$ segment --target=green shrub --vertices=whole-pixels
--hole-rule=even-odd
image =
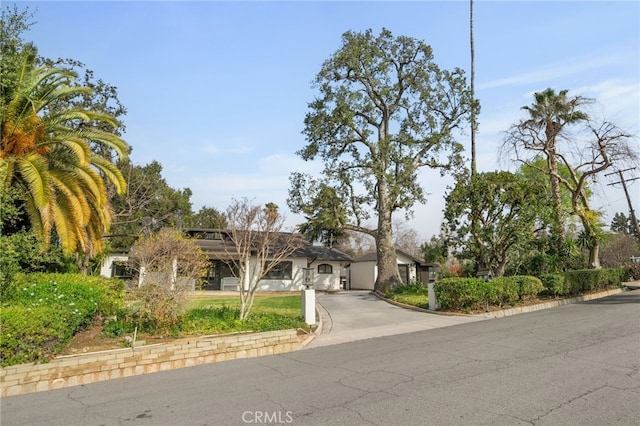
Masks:
[[[539,278],[528,276],[511,276],[509,277],[499,277],[489,281],[477,278],[448,278],[437,281],[434,287],[440,306],[445,309],[458,310],[468,310],[485,309],[489,306],[515,305],[520,300],[527,300],[536,296],[545,289]]]
[[[505,276],[495,278],[490,282],[494,289],[495,297],[491,304],[497,304],[498,306],[509,305],[514,305],[518,301],[520,288],[519,283],[514,277],[503,277]]]
[[[79,329],[92,323],[98,311],[107,315],[112,315],[123,306],[123,282],[97,277],[91,277],[75,274],[16,274],[11,285],[11,296],[4,300],[0,316],[2,366],[25,362],[44,361],[47,357],[57,354],[68,342]]]
[[[11,304],[20,304],[34,307],[42,305],[62,307],[71,302],[79,309],[79,304],[86,305],[86,310],[93,310],[92,315],[99,312],[107,316],[115,315],[118,310],[122,308],[124,301],[124,283],[118,280],[95,276],[87,276],[79,274],[55,274],[38,273],[34,274],[17,274],[13,283],[12,299],[7,302]],[[70,298],[78,299],[80,300],[66,300]]]
[[[478,278],[465,278],[451,277],[439,280],[435,283],[434,289],[441,307],[444,309],[459,310],[470,310],[477,309],[487,304],[487,299],[493,298],[492,293],[493,291],[491,286],[483,280]]]
[[[576,294],[610,288],[615,288],[621,286],[628,274],[625,268],[616,268],[612,269],[588,269],[565,271],[565,279],[569,284],[572,294]]]
[[[515,280],[518,284],[518,293],[520,300],[528,300],[536,297],[544,291],[544,286],[542,282],[539,278],[531,276],[514,276],[510,278]]]
[[[544,287],[544,293],[550,296],[556,297],[565,295],[570,293],[570,288],[568,285],[564,275],[560,274],[544,274],[539,277]]]
[[[1,336],[0,347],[0,366],[5,366],[37,361],[46,361],[47,357],[59,352],[73,336],[74,331],[69,324],[68,312],[64,312],[59,309],[43,306],[36,308],[17,306],[4,307],[0,313]]]

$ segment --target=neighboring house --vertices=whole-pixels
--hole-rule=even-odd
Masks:
[[[438,268],[438,266],[433,264],[427,264],[421,259],[404,252],[396,248],[397,261],[399,273],[403,283],[418,282],[425,284],[435,281]],[[376,252],[371,252],[353,260],[348,269],[348,287],[351,289],[362,289],[373,290],[378,273],[377,256]]]
[[[317,246],[301,238],[301,246],[290,256],[271,269],[258,285],[258,291],[297,291],[308,287],[320,290],[338,290],[341,286],[341,272],[351,260],[350,256],[340,251],[322,246]],[[226,261],[234,250],[228,231],[212,229],[184,229],[185,233],[194,239],[203,251],[209,258],[210,263],[200,287],[203,290],[214,290],[239,291],[239,283],[231,268],[230,262]],[[107,257],[101,270],[101,275],[109,277],[125,273],[124,262],[129,258],[125,255],[120,254]]]

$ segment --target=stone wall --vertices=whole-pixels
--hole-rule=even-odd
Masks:
[[[45,364],[25,364],[0,368],[1,397],[17,395],[97,382],[105,380],[127,377],[228,360],[291,352],[301,347],[296,330],[281,330],[270,332],[198,337],[181,339],[168,344],[158,344],[83,354],[58,357]]]

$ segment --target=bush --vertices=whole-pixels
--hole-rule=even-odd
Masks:
[[[72,274],[17,274],[11,285],[11,297],[4,300],[0,316],[1,339],[0,346],[1,358],[0,362],[3,366],[26,362],[43,361],[59,352],[80,328],[91,324],[98,312],[108,315],[112,315],[123,306],[123,283],[116,280]]]
[[[624,281],[628,278],[628,270],[624,268],[617,268],[613,269],[588,269],[565,271],[565,278],[571,290],[571,294],[576,294],[610,288],[620,287]]]
[[[545,289],[542,283],[538,278],[528,276],[513,276],[509,277],[498,277],[491,281],[487,281],[477,278],[448,278],[437,281],[434,288],[442,308],[454,310],[468,310],[485,309],[489,306],[494,305],[502,307],[504,305],[515,305],[518,300],[526,300],[536,296]]]
[[[514,305],[519,298],[519,282],[513,278],[515,277],[498,277],[491,280],[491,285],[494,287],[495,297],[491,304],[496,304],[500,306],[507,305]]]
[[[146,278],[143,286],[132,289],[136,302],[130,306],[129,313],[129,320],[133,322],[138,323],[141,330],[153,333],[161,333],[165,332],[174,333],[180,317],[186,310],[188,300],[186,292],[187,285],[179,279],[172,290],[169,283],[170,279],[165,280],[160,277],[152,276]]]
[[[518,293],[520,300],[528,300],[536,297],[544,291],[544,286],[542,282],[539,278],[531,276],[514,276],[509,278],[514,279],[517,283],[519,288]]]
[[[540,276],[540,279],[544,287],[544,293],[550,296],[556,297],[565,295],[570,293],[570,288],[568,285],[564,275],[560,274],[545,274]]]
[[[0,313],[1,332],[0,353],[0,366],[5,366],[37,361],[46,361],[48,357],[59,352],[73,336],[74,330],[70,327],[68,315],[56,308],[46,307],[32,308],[19,306],[4,307]]]
[[[407,283],[402,283],[392,290],[390,290],[385,293],[385,297],[389,297],[392,295],[405,294],[422,295],[426,295],[428,292],[428,288],[419,282],[411,282]]]
[[[491,298],[491,286],[487,284],[484,280],[477,278],[464,278],[452,277],[441,279],[435,283],[434,288],[440,305],[443,309],[460,310],[470,310],[479,308],[484,303],[486,305],[487,299]]]
[[[629,272],[629,278],[625,281],[632,279],[636,280],[640,280],[640,263],[632,262],[634,263],[629,264],[627,268]]]

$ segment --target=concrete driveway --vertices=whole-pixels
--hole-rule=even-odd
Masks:
[[[448,315],[416,311],[399,307],[380,299],[367,290],[361,291],[352,290],[338,293],[317,293],[317,306],[321,316],[323,325],[322,330],[307,347],[311,348],[331,345],[379,337],[444,327],[483,320],[484,318],[465,316]]]

